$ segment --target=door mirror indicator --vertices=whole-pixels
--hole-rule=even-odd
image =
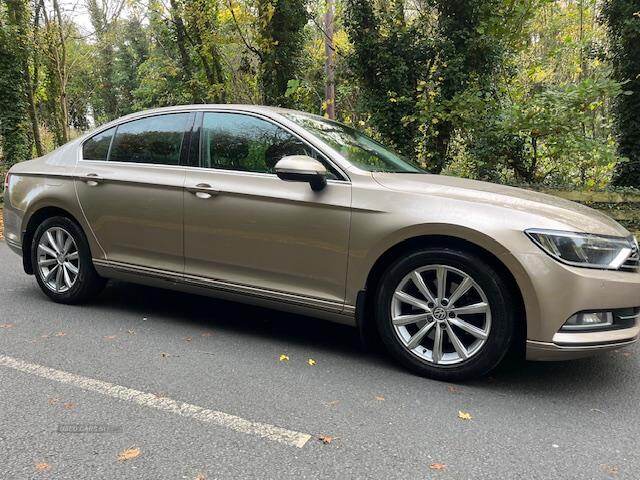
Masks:
[[[278,177],[284,181],[305,182],[309,183],[313,191],[321,191],[326,185],[326,179],[328,172],[324,165],[312,157],[305,155],[293,155],[284,157],[275,164],[275,172]]]

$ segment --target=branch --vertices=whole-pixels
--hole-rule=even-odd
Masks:
[[[231,0],[227,0],[228,7],[232,16],[234,23],[238,33],[241,38],[247,49],[255,54],[259,57],[260,61],[264,60],[263,54],[256,48],[249,44],[244,35],[235,15],[231,2]]]

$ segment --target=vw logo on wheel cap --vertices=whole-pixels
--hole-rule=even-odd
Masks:
[[[445,309],[441,307],[438,307],[433,310],[433,315],[436,320],[441,321],[446,319],[447,313]]]

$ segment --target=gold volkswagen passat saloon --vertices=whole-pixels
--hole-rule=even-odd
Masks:
[[[621,225],[592,209],[547,195],[489,183],[429,174],[355,129],[311,114],[261,106],[195,105],[159,109],[132,114],[105,125],[40,158],[13,166],[6,176],[4,198],[4,235],[9,247],[22,256],[25,273],[34,274],[41,289],[55,302],[77,304],[99,293],[109,278],[221,297],[319,317],[359,327],[362,333],[376,332],[392,357],[416,373],[437,379],[458,380],[483,374],[495,367],[510,349],[523,349],[530,360],[570,359],[625,346],[637,341],[640,329],[640,263],[637,240]]]

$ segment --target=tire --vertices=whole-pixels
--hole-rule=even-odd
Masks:
[[[106,284],[106,280],[99,276],[95,270],[87,240],[81,228],[73,221],[65,217],[58,216],[49,218],[39,225],[34,235],[31,247],[31,258],[35,276],[40,287],[47,296],[57,303],[70,304],[76,304],[81,303],[99,294]],[[49,236],[54,240],[55,246],[51,243]],[[63,251],[68,244],[68,253]]]
[[[509,349],[514,334],[515,318],[514,302],[508,285],[496,270],[478,255],[460,250],[444,248],[431,248],[411,253],[392,264],[383,275],[376,291],[375,319],[381,339],[388,352],[401,364],[417,374],[434,379],[454,382],[482,376],[497,366]],[[438,295],[438,283],[444,284],[444,295]],[[437,348],[436,341],[439,337],[442,348]],[[459,295],[453,294],[461,284]],[[439,282],[438,278],[445,278],[445,283]],[[419,288],[420,278],[424,284]],[[449,303],[448,296],[455,302]]]

